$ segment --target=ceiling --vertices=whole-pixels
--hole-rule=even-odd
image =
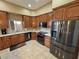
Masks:
[[[26,8],[32,10],[36,10],[47,4],[53,0],[4,0],[6,1],[13,4]]]

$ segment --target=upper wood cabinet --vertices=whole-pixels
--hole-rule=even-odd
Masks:
[[[52,20],[53,18],[53,12],[51,12],[47,14],[47,18],[46,22],[48,22]]]
[[[65,15],[64,17],[65,13],[65,8],[58,8],[54,10],[53,13],[53,19],[60,20],[65,19]]]
[[[67,4],[54,9],[53,14],[53,19],[61,20],[68,19],[74,19],[79,18],[79,11],[78,13],[79,9],[79,2],[77,2],[73,1],[73,2]]]
[[[37,15],[36,17],[33,17],[32,20],[32,28],[38,28],[38,23],[39,23]]]
[[[75,18],[79,17],[79,3],[74,3],[76,4],[73,4],[69,6],[66,7],[66,18]]]
[[[8,13],[4,12],[0,11],[0,28],[7,28],[8,26],[7,14]]]
[[[79,0],[75,0],[78,2],[79,2]]]
[[[31,28],[32,24],[32,17],[28,16],[23,16],[23,22],[24,28]]]
[[[38,24],[40,22],[47,22],[53,19],[53,12],[50,12],[42,15],[36,16],[38,20]]]
[[[3,46],[4,50],[5,48],[9,48],[11,46],[11,42],[9,36],[5,37],[2,37]]]

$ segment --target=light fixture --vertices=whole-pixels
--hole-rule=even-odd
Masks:
[[[31,4],[28,4],[28,7],[31,7]]]

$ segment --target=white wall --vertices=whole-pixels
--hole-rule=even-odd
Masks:
[[[53,1],[43,7],[39,9],[36,11],[34,11],[33,15],[34,13],[34,17],[35,16],[39,15],[53,11],[53,8],[55,8],[64,4],[74,1],[75,0],[51,0]]]
[[[11,4],[8,3],[1,0],[0,1],[0,10],[6,11],[19,14],[28,15],[34,15],[30,13],[32,12],[31,11],[27,9],[21,7]]]
[[[75,0],[52,0],[52,8],[54,8],[62,5],[73,1]]]
[[[42,7],[36,11],[35,12],[36,17],[38,15],[39,15],[50,12],[52,11],[52,2],[49,3],[43,7]]]

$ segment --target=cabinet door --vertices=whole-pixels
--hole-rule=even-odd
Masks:
[[[37,33],[36,32],[32,32],[31,36],[32,40],[36,40],[37,38]]]
[[[79,15],[79,11],[78,13],[79,9],[79,3],[77,3],[72,5],[71,5],[66,8],[66,17],[69,18],[77,18]]]
[[[28,25],[28,23],[29,21],[27,16],[25,16],[23,17],[24,23],[24,27],[27,28],[28,28],[29,23]]]
[[[25,41],[25,39],[24,34],[19,34],[11,36],[11,44],[13,45],[18,44]]]
[[[11,45],[15,45],[18,44],[18,36],[17,35],[13,35],[9,38],[11,38]]]
[[[25,40],[24,34],[19,34],[17,35],[18,39],[18,43],[24,42]]]
[[[29,28],[33,27],[32,26],[32,17],[30,15],[29,20]]]
[[[0,50],[4,49],[3,48],[3,45],[1,37],[0,38]]]
[[[44,45],[50,48],[50,37],[49,36],[45,36]]]
[[[11,46],[11,42],[9,37],[2,37],[3,46],[4,50],[5,48],[9,48]]]
[[[24,28],[31,28],[31,26],[32,20],[31,22],[32,18],[33,17],[27,16],[23,16],[24,26]]]
[[[78,2],[79,2],[79,0],[75,0]]]
[[[48,21],[53,20],[53,12],[51,12],[47,14],[47,20],[45,21],[50,22]]]
[[[36,17],[35,16],[32,20],[32,28],[38,28],[38,18]]]
[[[65,12],[65,8],[61,8],[54,10],[53,15],[53,19],[61,20],[64,19],[65,15],[64,17]]]
[[[0,28],[7,28],[8,26],[7,20],[7,16],[6,12],[0,12]]]

